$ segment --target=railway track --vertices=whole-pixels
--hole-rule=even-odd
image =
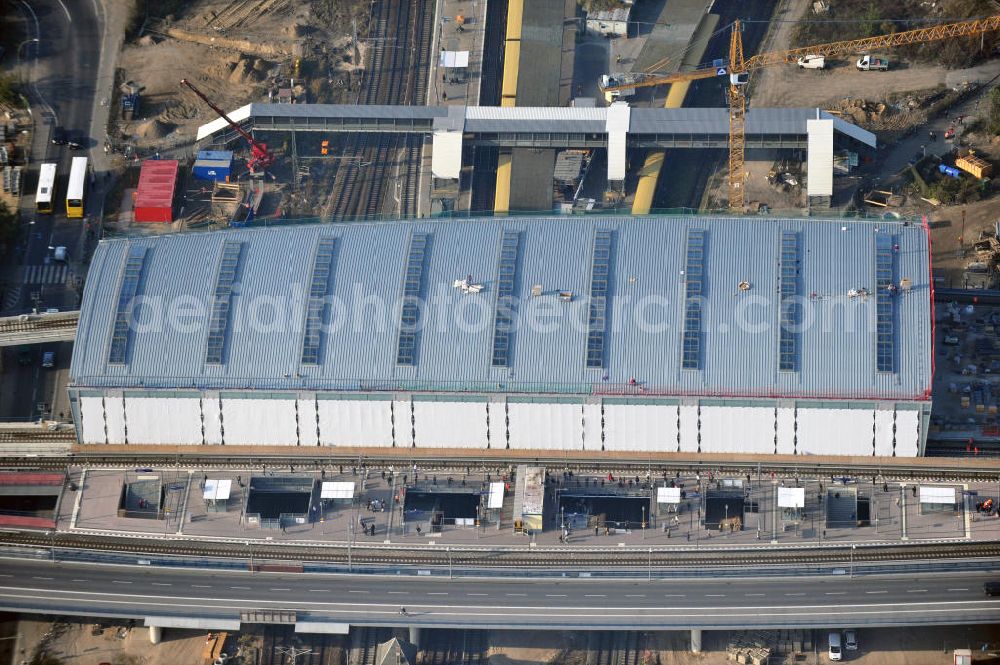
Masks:
[[[600,631],[588,634],[588,642],[587,665],[640,665],[644,643],[643,635],[633,631]]]
[[[423,141],[420,137],[396,134],[351,135],[344,146],[335,176],[328,217],[336,220],[378,217],[387,208],[402,217],[417,216],[419,181]],[[415,3],[404,0],[379,0],[376,5],[369,37],[372,44],[371,66],[358,101],[363,104],[424,104],[427,96],[431,45],[433,34],[434,3]],[[389,195],[397,202],[394,207],[387,205]],[[389,183],[399,183],[392,192]]]
[[[444,553],[420,547],[354,545],[349,552],[346,545],[301,545],[290,543],[272,545],[257,541],[252,551],[257,566],[266,566],[268,561],[294,561],[302,563],[331,563],[358,566],[413,566],[509,569],[566,569],[610,566],[643,570],[656,568],[693,569],[708,567],[725,568],[742,568],[758,566],[824,566],[846,564],[852,557],[850,545],[830,546],[821,549],[798,547],[750,550],[719,549],[594,548],[587,550],[500,548],[450,548]],[[59,532],[49,535],[24,532],[0,532],[0,545],[20,545],[47,551],[51,548],[149,555],[192,556],[246,561],[249,553],[240,540],[237,547],[233,542],[165,540],[141,535],[129,538]],[[1000,558],[1000,542],[948,543],[869,546],[854,549],[853,565],[912,561]]]
[[[423,645],[417,659],[417,665],[478,665],[486,662],[487,630],[428,630],[423,639]]]

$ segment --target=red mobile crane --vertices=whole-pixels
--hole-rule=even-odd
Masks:
[[[275,162],[275,154],[268,150],[266,144],[256,141],[253,136],[234,121],[221,109],[187,79],[181,79],[180,83],[188,88],[229,124],[231,128],[242,136],[251,147],[251,155],[247,162],[251,175],[258,174],[263,172]]]

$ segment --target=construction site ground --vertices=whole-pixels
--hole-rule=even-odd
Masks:
[[[170,16],[147,18],[140,36],[124,46],[120,61],[119,82],[132,81],[141,87],[141,107],[133,122],[118,121],[120,140],[135,146],[141,154],[192,144],[198,126],[215,118],[215,113],[177,83],[183,77],[191,80],[225,110],[231,110],[252,102],[268,101],[268,91],[290,86],[296,98],[305,101],[350,102],[351,73],[355,68],[351,38],[354,22],[363,33],[370,8],[365,0],[294,2],[290,0],[199,0],[182,4],[180,9]]]

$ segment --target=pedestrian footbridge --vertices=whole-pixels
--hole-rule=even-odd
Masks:
[[[237,109],[228,116],[252,132],[414,133],[432,136],[432,171],[437,178],[459,178],[464,145],[510,148],[607,148],[609,181],[625,179],[627,149],[668,149],[724,148],[728,147],[729,116],[726,108],[632,108],[622,102],[606,107],[528,107],[327,105],[323,104],[254,104]],[[755,108],[746,114],[746,148],[809,149],[832,163],[834,135],[852,145],[876,148],[876,135],[818,108],[783,109]],[[225,144],[239,137],[224,120],[218,119],[199,127],[197,138]],[[304,156],[309,150],[297,146],[298,156]]]

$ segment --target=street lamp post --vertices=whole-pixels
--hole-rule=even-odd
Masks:
[[[854,553],[855,555],[856,544],[852,544],[851,550],[850,571],[850,578],[853,579],[854,567]]]
[[[253,574],[254,572],[254,567],[252,546],[251,541],[248,539],[245,543],[248,549],[249,555],[250,573]]]
[[[645,539],[646,523],[645,510],[645,506],[641,506],[642,514],[641,528],[642,530],[642,538]]]

